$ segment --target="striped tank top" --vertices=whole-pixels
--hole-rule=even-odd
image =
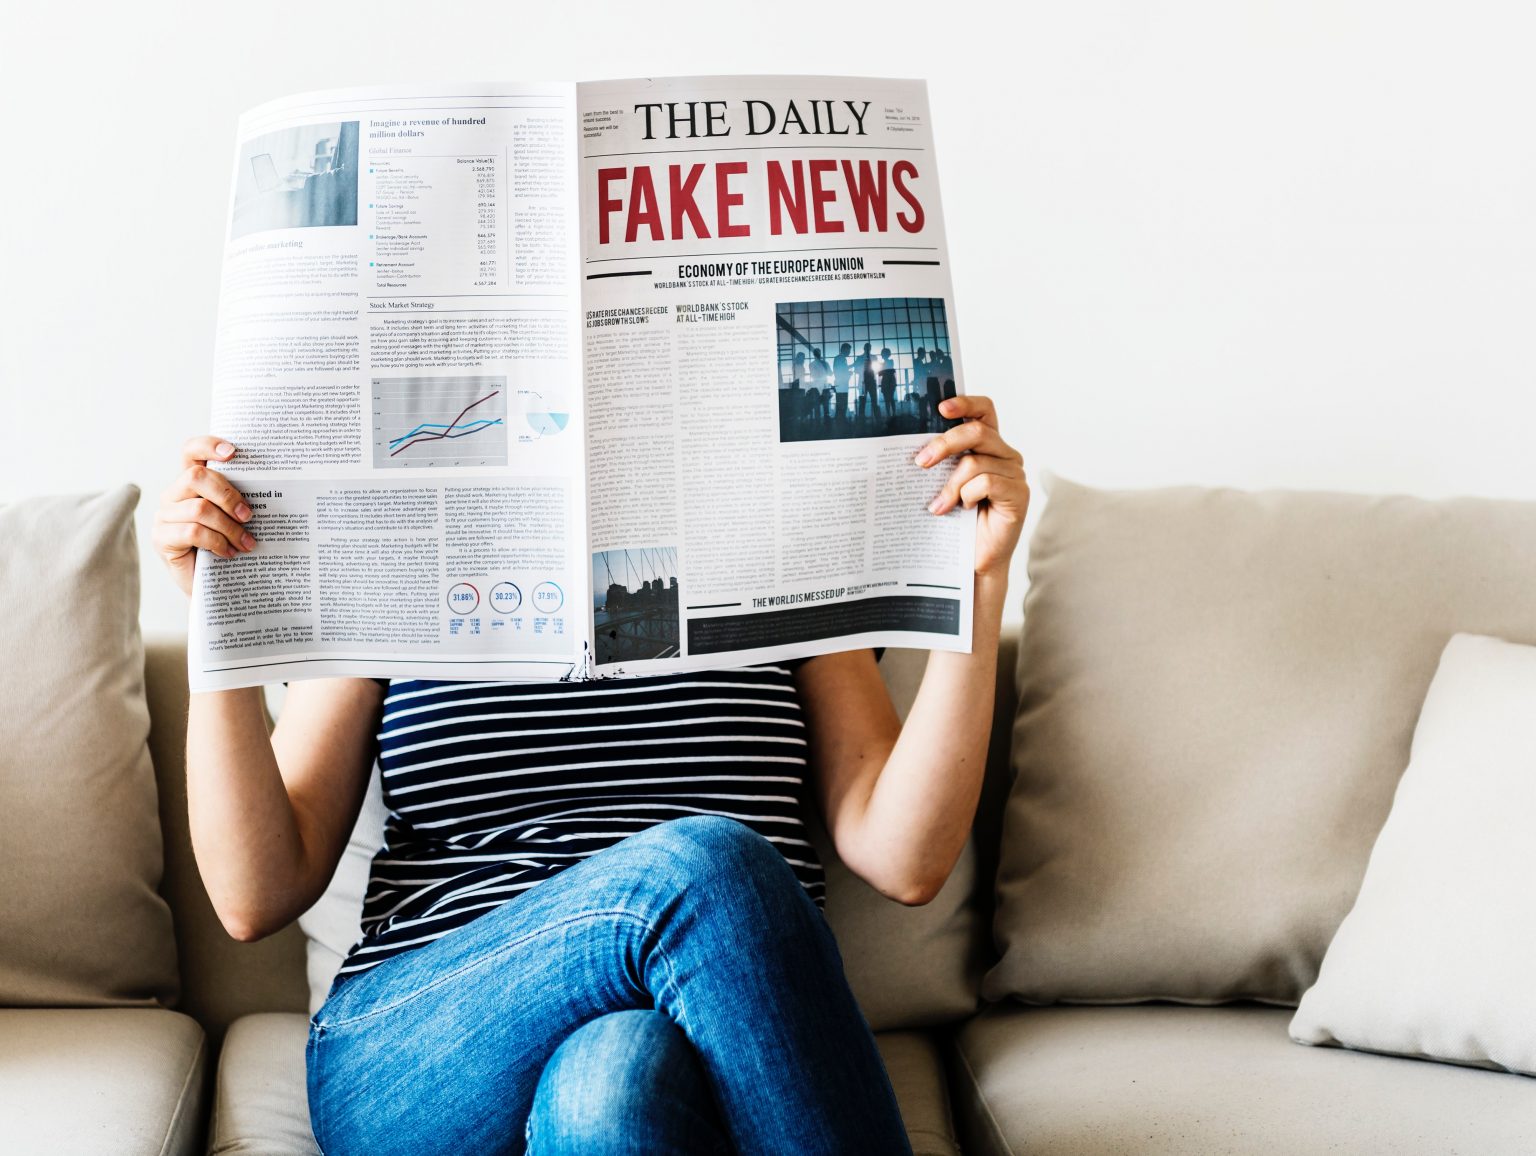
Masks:
[[[460,927],[588,856],[657,823],[687,815],[712,814],[737,818],[777,846],[818,908],[825,905],[823,869],[805,829],[807,745],[791,664],[718,671],[565,683],[390,682],[377,741],[386,818],[384,846],[373,858],[362,911],[361,934],[337,973],[341,981]]]

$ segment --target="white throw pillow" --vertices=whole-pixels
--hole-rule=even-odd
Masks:
[[[1374,846],[1356,903],[1328,947],[1317,983],[1306,992],[1290,1025],[1291,1038],[1306,1044],[1325,1044],[1536,1075],[1536,647],[1458,633],[1444,650],[1415,731],[1410,763],[1398,786],[1391,812]]]

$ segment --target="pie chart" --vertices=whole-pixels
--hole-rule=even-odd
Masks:
[[[524,413],[529,426],[538,437],[552,436],[563,431],[567,426],[570,416],[568,412],[530,410]]]

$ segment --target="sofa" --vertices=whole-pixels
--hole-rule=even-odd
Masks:
[[[1203,490],[1097,491],[1056,481],[1034,542],[1023,626],[1002,637],[989,765],[972,838],[941,894],[917,908],[886,901],[838,864],[819,826],[815,832],[829,877],[827,909],[850,981],[880,1045],[916,1154],[1083,1156],[1118,1153],[1475,1153],[1487,1156],[1536,1152],[1536,1081],[1526,1075],[1293,1041],[1288,1025],[1353,894],[1387,809],[1438,649],[1453,630],[1475,630],[1536,644],[1536,504]],[[174,982],[91,998],[49,993],[0,1010],[0,1148],[9,1153],[314,1154],[303,1081],[307,1020],[355,928],[358,876],[371,850],[368,807],[321,908],[261,942],[237,943],[221,928],[199,879],[187,825],[184,747],[187,689],[183,638],[149,637],[139,652],[162,862],[156,891],[170,914],[161,948],[174,954]],[[880,666],[899,708],[911,703],[926,658],[921,652],[890,650]],[[81,565],[86,575],[132,563],[131,519],[124,549]],[[6,654],[8,685],[29,668],[26,655]],[[134,686],[91,685],[90,695],[133,696]],[[7,888],[47,885],[23,874]],[[126,613],[101,594],[102,615]]]

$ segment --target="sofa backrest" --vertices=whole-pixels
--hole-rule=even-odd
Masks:
[[[199,1020],[216,1048],[228,1024],[240,1016],[261,1011],[304,1011],[307,1004],[304,937],[295,923],[275,935],[253,943],[241,943],[228,935],[212,906],[198,871],[190,839],[185,770],[185,738],[188,698],[185,637],[150,636],[145,639],[146,690],[151,716],[149,743],[157,777],[161,828],[166,848],[161,893],[172,908],[182,981],[179,1009]]]
[[[996,960],[991,927],[1003,805],[1012,780],[1009,755],[1016,700],[1017,628],[1010,628],[1001,638],[994,694],[993,726],[985,781],[971,837],[939,896],[922,907],[910,908],[885,898],[857,878],[839,861],[814,811],[807,820],[827,874],[827,917],[838,941],[847,978],[873,1030],[932,1027],[968,1018],[980,1004],[980,977]],[[889,650],[881,661],[881,671],[899,713],[904,720],[926,667],[927,651]]]
[[[1014,712],[1018,629],[1010,626],[1002,638],[987,777],[973,839],[941,895],[923,908],[906,908],[877,894],[839,865],[818,823],[814,833],[829,872],[828,917],[837,933],[850,980],[876,1030],[962,1019],[976,1007],[981,973],[992,963],[991,911],[1002,806],[1011,773],[1008,756]],[[185,778],[185,729],[188,699],[184,637],[152,636],[146,639],[146,680],[152,723],[149,741],[159,787],[160,816],[165,845],[165,871],[161,891],[173,910],[182,981],[180,1009],[199,1020],[217,1045],[229,1023],[240,1016],[263,1011],[305,1012],[309,1005],[305,937],[296,923],[265,939],[249,944],[231,939],[219,921],[201,881],[190,841]],[[880,670],[903,718],[915,696],[926,662],[926,651],[888,650]]]

